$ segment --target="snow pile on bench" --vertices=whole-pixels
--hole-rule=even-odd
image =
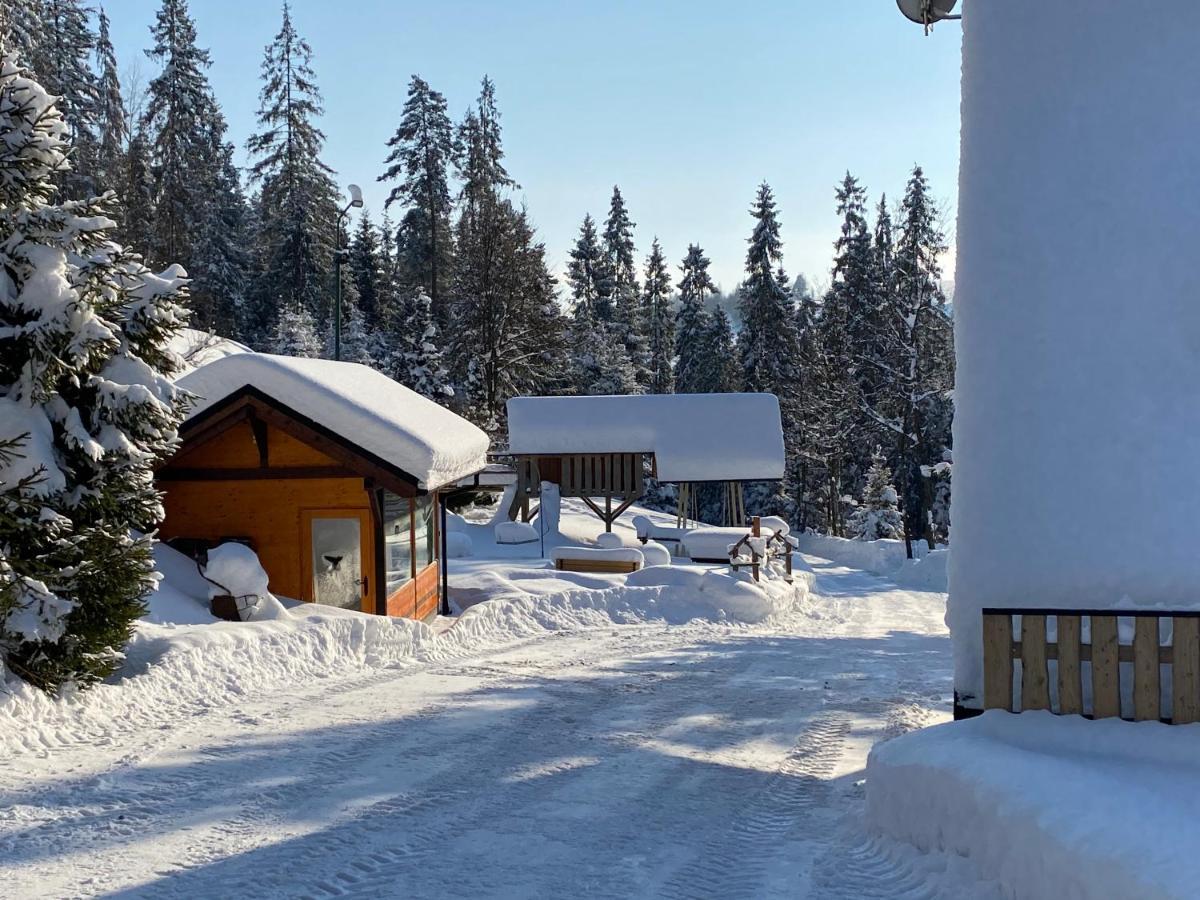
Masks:
[[[672,562],[672,557],[670,551],[663,545],[655,541],[648,541],[639,548],[644,558],[644,562],[647,567],[670,565]]]
[[[653,540],[663,542],[679,543],[684,539],[691,529],[660,525],[653,522],[649,517],[642,515],[637,515],[632,517],[631,521],[634,527],[637,537],[641,541]]]
[[[1200,796],[1200,765],[1196,754],[1197,727],[1062,717],[1043,712],[1021,713],[989,712],[975,719],[927,728],[874,747],[867,767],[867,813],[870,824],[892,838],[908,842],[925,852],[938,851],[971,859],[983,877],[997,879],[1006,897],[1123,897],[1153,900],[1194,897],[1200,880],[1200,856],[1196,852],[1196,798]]]
[[[644,557],[640,549],[630,547],[588,548],[572,546],[560,546],[553,549],[551,558],[556,564],[562,561],[622,563],[635,564],[639,569],[644,563]]]
[[[510,450],[516,454],[655,453],[658,481],[778,480],[784,476],[784,448],[778,400],[773,394],[698,394],[512,398],[507,402]]]
[[[496,543],[509,545],[533,543],[539,542],[540,538],[538,530],[529,523],[514,521],[501,521],[494,526],[494,535]]]
[[[750,533],[750,527],[708,527],[689,530],[684,542],[684,554],[693,560],[729,561],[731,548]],[[765,550],[766,536],[758,538]]]
[[[489,440],[486,434],[468,421],[369,367],[352,363],[318,359],[305,359],[257,353],[241,353],[218,359],[182,377],[177,384],[200,398],[188,416],[192,418],[220,401],[248,386],[417,479],[421,488],[430,491],[485,468]]]

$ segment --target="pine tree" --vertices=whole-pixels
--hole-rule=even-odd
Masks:
[[[856,539],[864,541],[901,538],[904,530],[901,515],[898,509],[898,494],[892,483],[892,474],[881,451],[876,451],[868,473],[865,495],[862,503],[849,519],[849,529]]]
[[[387,304],[388,280],[387,261],[381,244],[379,231],[372,222],[368,211],[364,209],[359,217],[358,224],[350,243],[348,255],[348,276],[353,283],[358,296],[358,304],[364,327],[368,332],[380,327]]]
[[[404,306],[403,315],[389,327],[393,351],[388,364],[391,377],[413,390],[431,399],[445,401],[454,394],[444,362],[437,325],[432,313],[432,299],[425,291],[418,291]]]
[[[747,391],[774,393],[779,398],[785,439],[791,457],[793,451],[797,418],[794,390],[798,346],[791,295],[781,281],[782,247],[779,222],[773,194],[765,182],[759,187],[751,213],[755,220],[755,228],[749,240],[746,262],[747,277],[740,287],[738,304],[742,320],[742,328],[738,341],[743,384]],[[791,511],[784,483],[756,485],[747,497],[747,507],[766,514],[789,515]]]
[[[679,306],[675,321],[676,336],[675,391],[679,393],[705,392],[711,381],[710,373],[707,369],[710,359],[706,345],[712,330],[712,317],[707,308],[707,299],[717,292],[708,270],[710,262],[698,245],[691,244],[681,266],[682,277],[679,283]]]
[[[602,241],[603,265],[597,287],[598,293],[596,304],[597,318],[609,326],[609,333],[624,344],[625,351],[634,367],[636,381],[640,387],[647,387],[650,379],[648,337],[645,329],[646,320],[639,310],[640,290],[637,279],[634,256],[633,223],[630,218],[619,187],[614,186],[608,215],[605,221]]]
[[[675,339],[674,322],[671,307],[671,290],[670,277],[665,257],[658,241],[655,237],[646,263],[643,305],[643,316],[646,323],[643,330],[649,335],[649,378],[647,387],[649,393],[664,394],[673,392],[673,364]]]
[[[717,307],[711,315],[709,327],[702,337],[700,365],[705,377],[698,383],[698,392],[711,393],[728,393],[742,390],[741,372],[737,360],[737,344],[731,321],[724,309]]]
[[[151,149],[144,132],[139,129],[131,138],[121,163],[118,184],[122,217],[118,227],[118,233],[124,245],[147,248],[152,244],[155,213],[154,206],[154,181],[151,169]]]
[[[573,302],[573,311],[576,322],[592,322],[603,321],[599,305],[604,266],[603,253],[600,246],[594,220],[589,213],[584,218],[579,235],[571,250],[567,270],[567,279]]]
[[[90,29],[88,9],[81,0],[42,0],[41,55],[37,72],[47,90],[59,98],[59,108],[69,131],[72,146],[70,171],[62,173],[61,179],[64,195],[71,199],[81,199],[96,194],[97,130],[99,96],[96,77],[89,62],[97,38]]]
[[[151,152],[151,173],[153,184],[154,220],[150,234],[153,242],[145,249],[151,260],[181,259],[191,261],[202,228],[206,183],[205,172],[211,147],[205,125],[213,111],[212,93],[205,72],[210,63],[208,51],[196,47],[196,30],[185,0],[163,0],[151,30],[155,45],[145,53],[161,67],[160,74],[149,83],[141,125],[147,134]]]
[[[246,143],[254,161],[250,171],[253,181],[261,185],[257,220],[262,270],[253,301],[256,320],[269,320],[272,312],[287,310],[290,316],[303,308],[316,325],[327,321],[332,304],[335,227],[339,211],[331,171],[320,158],[325,135],[313,123],[322,113],[321,99],[311,64],[312,50],[294,27],[287,2],[282,7],[282,27],[264,53],[257,132]]]
[[[43,65],[42,51],[45,44],[43,25],[45,14],[43,0],[7,0],[0,7],[0,55],[12,54],[18,62],[35,71]]]
[[[187,317],[180,303],[186,279],[177,265],[155,276],[134,255],[114,243],[106,198],[54,204],[56,177],[67,169],[70,131],[53,98],[9,57],[0,61],[0,452],[0,665],[51,691],[69,682],[87,686],[114,671],[155,580],[150,537],[135,537],[133,531],[151,532],[163,515],[152,468],[172,451],[185,400],[168,379],[176,362],[168,343]]]
[[[209,148],[208,164],[203,171],[206,182],[205,201],[199,219],[200,227],[192,258],[192,321],[198,327],[224,335],[240,338],[244,336],[244,320],[251,261],[248,250],[252,242],[248,205],[242,192],[232,143],[225,140],[226,126],[223,116],[216,110],[207,123]]]
[[[317,331],[317,326],[310,312],[302,304],[280,309],[276,321],[272,338],[271,352],[282,355],[306,358],[320,358],[323,353],[323,345]]]
[[[399,125],[387,145],[391,150],[385,161],[387,168],[377,181],[395,182],[385,203],[385,209],[398,202],[407,207],[399,231],[401,277],[410,286],[427,285],[435,318],[441,324],[446,324],[445,295],[452,255],[450,226],[451,198],[449,183],[449,166],[457,156],[453,129],[447,114],[445,98],[420,77],[413,74]]]
[[[98,12],[98,32],[95,49],[96,61],[98,70],[96,118],[97,146],[95,169],[96,183],[101,190],[120,190],[124,182],[125,152],[129,137],[128,126],[115,53],[110,36],[109,20],[102,6]]]

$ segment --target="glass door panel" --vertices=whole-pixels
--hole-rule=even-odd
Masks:
[[[312,597],[315,602],[348,609],[362,609],[364,592],[362,556],[363,546],[362,524],[359,517],[324,517],[315,514],[311,520],[311,545]]]

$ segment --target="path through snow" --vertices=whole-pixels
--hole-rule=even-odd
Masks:
[[[156,732],[115,733],[110,743],[15,758],[0,773],[0,880],[6,896],[159,898],[236,897],[895,897],[991,896],[957,863],[870,838],[860,829],[865,755],[876,740],[946,717],[951,665],[942,594],[904,592],[869,575],[817,561],[816,593],[829,615],[758,627],[635,625],[552,634],[454,662],[329,679],[206,712]]]

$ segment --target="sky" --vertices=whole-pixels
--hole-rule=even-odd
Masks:
[[[838,228],[833,191],[848,169],[867,186],[873,206],[881,191],[898,200],[913,164],[923,165],[952,232],[957,191],[960,25],[942,22],[929,37],[898,13],[892,0],[733,2],[665,0],[582,2],[551,0],[399,2],[395,0],[292,0],[293,21],[313,47],[315,68],[324,98],[325,157],[341,184],[359,183],[377,220],[388,189],[376,181],[413,72],[444,94],[456,121],[474,100],[485,73],[495,81],[509,172],[516,179],[555,273],[561,273],[584,213],[603,219],[614,184],[620,185],[635,224],[640,261],[656,235],[676,269],[689,243],[698,242],[712,260],[713,278],[727,291],[740,282],[751,221],[748,211],[758,183],[769,181],[779,202],[786,269],[826,285]],[[190,0],[201,45],[211,52],[210,78],[239,149],[254,129],[263,49],[279,28],[280,6],[269,0]],[[106,0],[113,38],[125,75],[136,65],[143,83],[155,75],[155,63],[143,55],[159,0]],[[952,253],[944,263],[952,278]]]

